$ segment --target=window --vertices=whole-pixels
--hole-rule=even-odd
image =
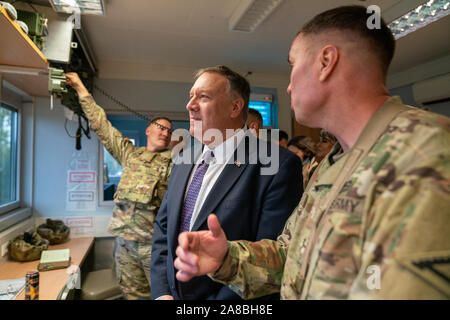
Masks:
[[[122,167],[116,159],[108,152],[104,146],[102,147],[103,151],[103,201],[109,201],[113,200],[113,197],[123,173]],[[139,132],[135,131],[122,130],[122,135],[130,139],[134,146],[142,146],[139,142]]]
[[[0,108],[0,214],[4,213],[18,207],[19,203],[18,174],[18,157],[19,143],[18,134],[19,130],[18,125],[19,121],[18,120],[19,117],[17,109],[4,103],[1,103]]]
[[[128,138],[132,141],[134,146],[139,147],[145,145],[146,139],[145,131],[148,125],[147,121],[138,118],[133,115],[116,115],[107,115],[107,117],[113,126],[121,132],[123,136]],[[103,183],[102,183],[103,201],[112,201],[116,190],[123,173],[123,170],[118,161],[117,162],[102,144],[101,148],[102,152],[101,156],[103,172]]]
[[[263,119],[263,126],[266,127],[277,128],[278,124],[276,118],[276,107],[274,107],[273,103],[264,101],[260,101],[252,100],[249,103],[249,108],[259,111]]]
[[[100,153],[100,168],[103,168],[102,172],[98,175],[103,178],[99,184],[99,194],[103,194],[103,202],[101,199],[100,203],[104,205],[113,200],[114,194],[116,190],[123,173],[123,170],[121,166],[101,144]],[[113,126],[121,132],[123,136],[129,138],[136,147],[146,146],[147,142],[147,137],[145,133],[148,123],[147,121],[139,119],[135,115],[114,114],[110,114],[106,116]],[[183,128],[189,130],[189,121],[172,121],[172,125],[173,129]]]

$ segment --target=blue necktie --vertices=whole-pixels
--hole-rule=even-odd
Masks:
[[[209,166],[209,164],[214,157],[213,151],[209,152],[206,152],[201,163],[198,166],[195,172],[191,182],[188,188],[188,191],[183,205],[181,217],[181,221],[180,225],[179,232],[180,233],[184,231],[189,231],[190,227],[190,223],[195,206],[198,195],[201,187],[204,176]]]

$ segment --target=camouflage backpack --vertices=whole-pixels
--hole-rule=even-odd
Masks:
[[[18,236],[11,241],[10,241],[8,250],[11,258],[17,261],[31,261],[40,259],[42,251],[47,249],[49,244],[48,240],[42,238],[39,234],[35,232],[31,233],[26,232]]]
[[[40,225],[37,229],[38,234],[49,241],[51,245],[55,244],[59,244],[67,240],[70,233],[70,229],[60,220],[55,220],[47,219],[45,223]]]

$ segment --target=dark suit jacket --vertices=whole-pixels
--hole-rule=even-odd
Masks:
[[[298,156],[284,148],[264,142],[269,154],[273,152],[279,152],[279,169],[277,173],[272,175],[261,175],[261,168],[270,166],[262,164],[268,162],[261,158],[258,151],[256,157],[258,161],[248,161],[253,152],[248,145],[248,137],[242,140],[245,146],[246,161],[238,164],[227,164],[206,199],[193,226],[192,231],[207,230],[207,218],[210,213],[216,214],[228,240],[244,240],[257,241],[263,239],[275,239],[281,232],[287,219],[298,204],[303,192],[302,165]],[[182,207],[187,184],[194,164],[180,164],[173,167],[168,184],[168,188],[155,221],[151,265],[151,292],[152,298],[157,298],[163,295],[171,295],[176,299],[197,299],[201,300],[212,299],[228,300],[241,298],[225,286],[213,281],[207,276],[196,277],[185,283],[178,283],[175,277],[176,272],[173,263],[176,256],[175,251],[178,244],[178,232]]]

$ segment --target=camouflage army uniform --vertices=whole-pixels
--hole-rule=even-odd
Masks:
[[[298,206],[288,220],[282,233],[276,241],[264,240],[255,243],[245,241],[229,242],[229,252],[221,268],[211,278],[227,285],[245,298],[256,297],[281,290],[281,299],[450,299],[450,118],[412,108],[398,114],[388,125],[378,126],[383,131],[348,179],[342,179],[343,186],[334,197],[329,196],[333,184],[337,184],[336,178],[344,167],[344,162],[355,156],[355,147],[344,153],[338,143],[321,163],[306,190]],[[401,105],[397,98],[391,98],[374,115],[359,137],[358,142],[370,133],[368,127],[373,128],[378,125],[374,116],[394,105]],[[330,203],[329,210],[323,210],[328,197]]]
[[[116,264],[116,271],[120,287],[127,299],[135,299],[143,296],[150,297],[150,273],[151,245],[153,237],[153,224],[160,205],[167,188],[168,179],[172,165],[171,151],[151,152],[144,147],[134,147],[131,141],[123,136],[106,118],[104,110],[96,104],[94,99],[90,96],[80,100],[83,109],[90,122],[90,127],[97,133],[105,147],[116,160],[122,165],[123,174],[114,197],[115,205],[113,209],[113,216],[107,230],[116,236],[115,260]]]
[[[307,185],[315,170],[319,164],[315,158],[314,156],[309,162],[305,164],[302,171],[303,181],[304,190],[306,190]]]

